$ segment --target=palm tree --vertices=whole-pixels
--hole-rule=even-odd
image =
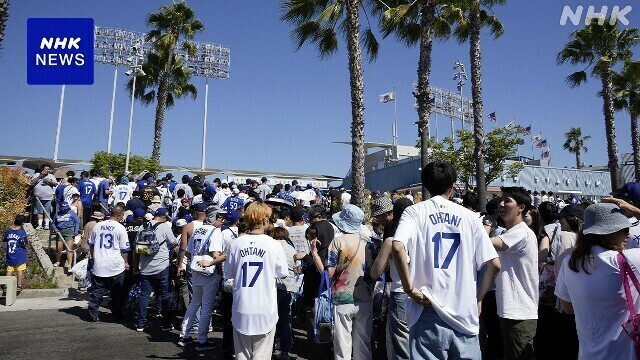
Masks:
[[[351,174],[352,186],[352,203],[364,209],[365,204],[364,189],[365,182],[364,171],[365,150],[364,145],[364,85],[362,63],[362,47],[363,45],[371,62],[376,58],[379,45],[369,25],[361,34],[360,29],[360,9],[366,14],[366,9],[360,0],[283,0],[283,13],[281,17],[283,21],[291,23],[294,27],[291,32],[292,38],[299,50],[305,43],[314,43],[317,47],[318,53],[321,59],[331,56],[338,50],[338,39],[337,30],[341,30],[346,39],[348,56],[348,64],[350,80],[351,106],[352,119],[351,124],[352,148]]]
[[[612,26],[609,22],[605,22],[601,25],[596,20],[589,25],[582,29],[574,31],[571,35],[570,40],[558,54],[557,59],[558,64],[570,63],[572,65],[587,65],[584,69],[573,73],[566,78],[567,83],[572,87],[576,87],[587,81],[587,71],[590,71],[592,76],[600,79],[602,87],[601,93],[604,105],[603,110],[605,121],[605,129],[607,141],[608,165],[610,173],[612,190],[620,188],[618,154],[614,116],[613,92],[612,88],[613,66],[619,63],[630,59],[632,55],[632,49],[640,40],[638,29],[632,28],[621,30],[616,23]]]
[[[4,39],[5,35],[6,23],[8,19],[9,15],[9,11],[8,11],[10,3],[10,0],[0,0],[0,48],[2,48],[2,43]]]
[[[163,56],[169,55],[165,52],[149,52],[142,66],[145,75],[141,76],[137,75],[136,84],[135,98],[141,101],[144,105],[148,105],[152,103],[158,98],[160,81],[167,61]],[[171,108],[177,99],[189,96],[194,100],[197,96],[197,87],[190,82],[190,69],[184,63],[184,59],[173,54],[172,66],[168,78],[168,92],[166,96],[166,108]],[[130,79],[126,86],[129,93],[131,93],[134,79]]]
[[[159,12],[149,14],[146,21],[147,25],[154,28],[147,35],[147,41],[152,41],[154,50],[158,55],[158,60],[162,61],[157,77],[157,92],[155,96],[157,103],[156,107],[154,140],[153,144],[152,159],[159,161],[165,110],[168,105],[169,92],[179,93],[175,89],[175,85],[171,82],[175,68],[174,63],[177,59],[174,55],[180,39],[183,37],[190,40],[194,38],[195,33],[205,29],[202,23],[196,19],[193,11],[183,0],[170,5],[165,5],[161,7]],[[195,53],[195,45],[188,41],[184,41],[181,46],[190,56]]]
[[[474,143],[475,177],[478,195],[481,200],[479,204],[479,211],[484,211],[486,206],[487,190],[485,185],[485,168],[483,151],[484,145],[484,131],[482,93],[482,79],[481,64],[482,56],[480,43],[481,37],[481,30],[485,27],[489,28],[494,39],[499,37],[505,32],[502,24],[492,11],[492,7],[505,4],[507,0],[462,0],[446,6],[452,7],[448,12],[452,16],[451,20],[455,21],[457,25],[454,31],[455,36],[459,43],[470,42],[470,54],[472,89],[474,128]]]
[[[563,146],[563,148],[576,156],[576,168],[581,168],[581,153],[584,152],[586,153],[588,150],[584,143],[592,137],[590,135],[582,136],[582,132],[580,127],[575,128],[573,127],[565,134],[566,140]]]
[[[430,96],[429,89],[433,40],[437,38],[444,39],[448,37],[451,31],[450,25],[446,20],[445,13],[448,9],[439,5],[440,0],[416,0],[412,1],[404,0],[372,0],[377,5],[373,7],[377,13],[382,14],[380,23],[380,27],[384,37],[394,34],[396,38],[407,46],[413,46],[419,43],[419,54],[417,74],[418,78],[416,91],[412,94],[416,97],[418,117],[418,131],[421,147],[421,163],[423,169],[429,161],[429,119],[434,103]],[[427,191],[424,183],[422,186],[423,197],[427,199]]]
[[[627,109],[630,115],[632,145],[634,162],[634,167],[635,181],[640,181],[640,136],[638,128],[638,116],[640,113],[640,61],[626,61],[621,73],[614,73],[612,81],[613,82],[614,106],[617,110]]]

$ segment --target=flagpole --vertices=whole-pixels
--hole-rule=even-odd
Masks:
[[[533,143],[533,136],[531,130],[530,132],[530,138],[531,146],[532,156],[532,160],[535,160],[535,157]]]
[[[435,121],[436,135],[436,139],[437,143],[439,141],[438,128],[438,115],[439,114],[435,113]]]
[[[393,90],[394,98],[394,160],[398,162],[398,146],[397,125],[397,98],[396,89],[395,86]]]

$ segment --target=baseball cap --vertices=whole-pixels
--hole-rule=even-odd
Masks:
[[[309,217],[309,219],[313,219],[325,214],[326,213],[326,209],[321,205],[315,205],[311,207],[308,213]]]
[[[312,189],[313,187],[311,183],[308,183],[306,186],[307,189]]]
[[[295,222],[303,221],[305,213],[303,208],[299,206],[292,208],[290,215],[292,221]]]
[[[161,215],[159,216],[164,216],[168,219],[170,218],[168,214],[168,212],[166,208],[158,208],[155,213],[155,216]]]
[[[226,213],[225,218],[228,223],[235,223],[241,217],[241,213],[237,210],[231,210]]]
[[[70,209],[70,207],[68,203],[66,202],[61,202],[59,208],[60,211],[65,211]]]
[[[187,225],[187,220],[183,219],[179,219],[175,222],[175,226],[178,227],[185,227],[183,226]]]
[[[104,214],[102,212],[96,211],[94,212],[93,213],[91,217],[99,220],[104,219]]]
[[[203,203],[198,203],[194,205],[193,208],[195,212],[206,212],[208,207],[207,204]]]
[[[124,176],[123,175],[120,179],[120,184],[123,185],[128,185],[129,181],[128,177]]]
[[[297,180],[293,180],[291,184],[293,186],[297,185],[298,183],[298,181]]]
[[[636,201],[640,200],[640,182],[630,182],[625,184],[622,188],[620,188],[616,194],[616,198],[617,197],[628,199]]]
[[[147,179],[147,184],[151,183],[155,183],[155,182],[154,178],[151,177]]]
[[[560,218],[568,216],[575,216],[581,219],[584,219],[584,213],[585,211],[583,206],[578,204],[570,204],[562,208],[562,210],[558,213],[556,213],[552,214],[556,217]]]
[[[143,208],[136,208],[135,210],[134,208],[133,214],[134,218],[142,218],[144,217],[146,212],[145,211]]]

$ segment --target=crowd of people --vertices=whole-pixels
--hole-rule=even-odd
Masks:
[[[103,296],[109,294],[112,317],[118,322],[133,314],[138,333],[155,324],[155,316],[162,331],[174,331],[174,319],[182,319],[175,340],[179,347],[194,346],[198,352],[216,349],[209,336],[217,313],[223,335],[221,354],[228,359],[270,359],[276,350],[280,359],[290,359],[294,341],[292,326],[303,325],[314,348],[305,355],[312,359],[531,359],[537,358],[632,359],[638,355],[634,335],[640,322],[626,322],[639,308],[635,277],[640,267],[640,192],[640,183],[628,183],[612,197],[597,203],[575,197],[560,201],[552,192],[532,192],[520,187],[502,187],[500,196],[487,201],[485,212],[477,212],[483,200],[475,192],[456,193],[457,172],[450,164],[437,161],[422,168],[422,181],[431,196],[422,201],[422,194],[367,192],[368,210],[350,204],[350,194],[342,189],[321,190],[296,183],[269,186],[266,178],[240,184],[183,176],[179,185],[170,173],[157,182],[152,174],[128,175],[109,179],[96,169],[59,180],[52,176],[47,164],[32,179],[33,213],[37,227],[54,231],[59,239],[55,260],[60,265],[65,244],[85,254],[90,264],[87,279],[80,287],[89,291],[88,321],[99,321],[104,315],[100,309]],[[21,214],[6,234],[8,266],[20,276],[26,261],[22,251],[28,242],[22,226],[26,220]]]

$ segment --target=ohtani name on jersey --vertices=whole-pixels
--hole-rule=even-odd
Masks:
[[[262,258],[265,254],[265,250],[263,249],[253,247],[250,247],[240,250],[240,256],[243,257],[251,255],[256,255],[261,257]]]
[[[439,213],[431,214],[430,213],[429,218],[433,225],[440,224],[442,223],[452,225],[458,227],[459,227],[461,220],[461,218],[455,215],[449,214],[450,213],[437,212]]]

